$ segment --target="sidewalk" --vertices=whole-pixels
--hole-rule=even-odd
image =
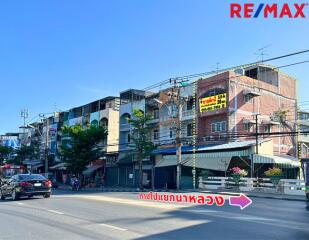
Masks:
[[[290,195],[277,193],[273,193],[251,192],[238,192],[227,190],[222,190],[218,191],[212,190],[193,189],[179,190],[180,191],[174,190],[158,189],[154,190],[148,189],[144,189],[143,192],[151,192],[149,191],[157,192],[180,193],[190,193],[194,192],[212,194],[217,194],[233,196],[238,195],[242,193],[249,197],[256,198],[261,198],[274,199],[294,201],[306,201],[306,197],[304,196],[294,195]],[[98,188],[82,188],[77,192],[86,192],[90,193],[101,192],[142,192],[137,188],[115,187],[100,187]],[[57,190],[66,191],[71,191],[71,187],[69,186],[63,186],[58,186]]]

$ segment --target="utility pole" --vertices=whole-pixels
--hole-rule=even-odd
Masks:
[[[45,169],[45,177],[48,178],[48,128],[47,119],[44,114],[42,114],[38,115],[42,118],[43,122],[43,128],[45,124],[45,136],[44,153],[44,159],[45,165],[44,163]]]
[[[179,190],[181,187],[181,171],[182,153],[182,145],[181,138],[182,132],[181,128],[182,110],[182,105],[179,100],[180,100],[180,95],[179,97],[180,92],[180,88],[178,86],[178,94],[177,92],[178,98],[178,115],[177,124],[176,135],[177,153],[177,189]]]
[[[258,130],[258,115],[260,114],[256,113],[254,114],[255,116],[255,135],[256,145],[256,149],[255,154],[258,154],[259,151],[258,146],[259,145],[258,138],[259,131]],[[254,173],[254,156],[252,153],[251,166],[251,177],[253,177]]]
[[[258,131],[259,133],[258,128],[258,114],[255,114],[255,125],[256,125],[255,129],[256,143],[256,154],[258,154]]]
[[[171,98],[172,102],[176,104],[178,112],[177,116],[176,129],[176,138],[177,154],[176,152],[177,158],[176,181],[177,190],[181,189],[181,173],[182,153],[182,143],[181,139],[182,133],[182,123],[181,125],[182,118],[182,114],[184,102],[188,100],[184,97],[180,97],[180,87],[182,86],[186,86],[186,81],[181,80],[179,81],[176,79],[170,79],[170,84],[174,84],[171,95],[169,94]]]

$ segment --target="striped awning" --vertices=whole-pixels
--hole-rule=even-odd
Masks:
[[[300,166],[300,162],[298,159],[291,156],[286,155],[282,156],[278,156],[274,155],[275,156],[269,155],[260,155],[254,154],[253,157],[254,163],[273,164],[278,164],[287,165],[295,167],[299,167]]]

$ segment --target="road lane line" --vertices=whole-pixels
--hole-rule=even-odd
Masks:
[[[61,215],[64,215],[64,213],[58,211],[52,210],[46,210],[49,212]]]
[[[174,210],[186,208],[190,206],[191,205],[185,205],[177,204],[179,205],[168,203],[147,201],[137,200],[128,199],[112,197],[100,196],[90,196],[81,195],[77,196],[71,196],[73,197],[81,199],[91,200],[107,202],[128,205],[133,205],[137,206],[153,208],[157,208],[169,210]]]
[[[121,231],[127,231],[128,229],[123,228],[111,225],[102,223],[98,225],[102,226],[114,229]]]
[[[16,203],[19,205],[26,205],[23,203]]]

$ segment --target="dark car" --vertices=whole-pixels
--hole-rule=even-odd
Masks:
[[[51,194],[51,189],[52,185],[51,181],[47,179],[43,176],[39,174],[19,174],[13,176],[7,181],[2,182],[0,188],[0,196],[1,200],[3,200],[7,197],[12,197],[13,200],[16,200],[24,196],[31,197],[35,195],[41,195],[45,197],[43,198],[49,198]]]

